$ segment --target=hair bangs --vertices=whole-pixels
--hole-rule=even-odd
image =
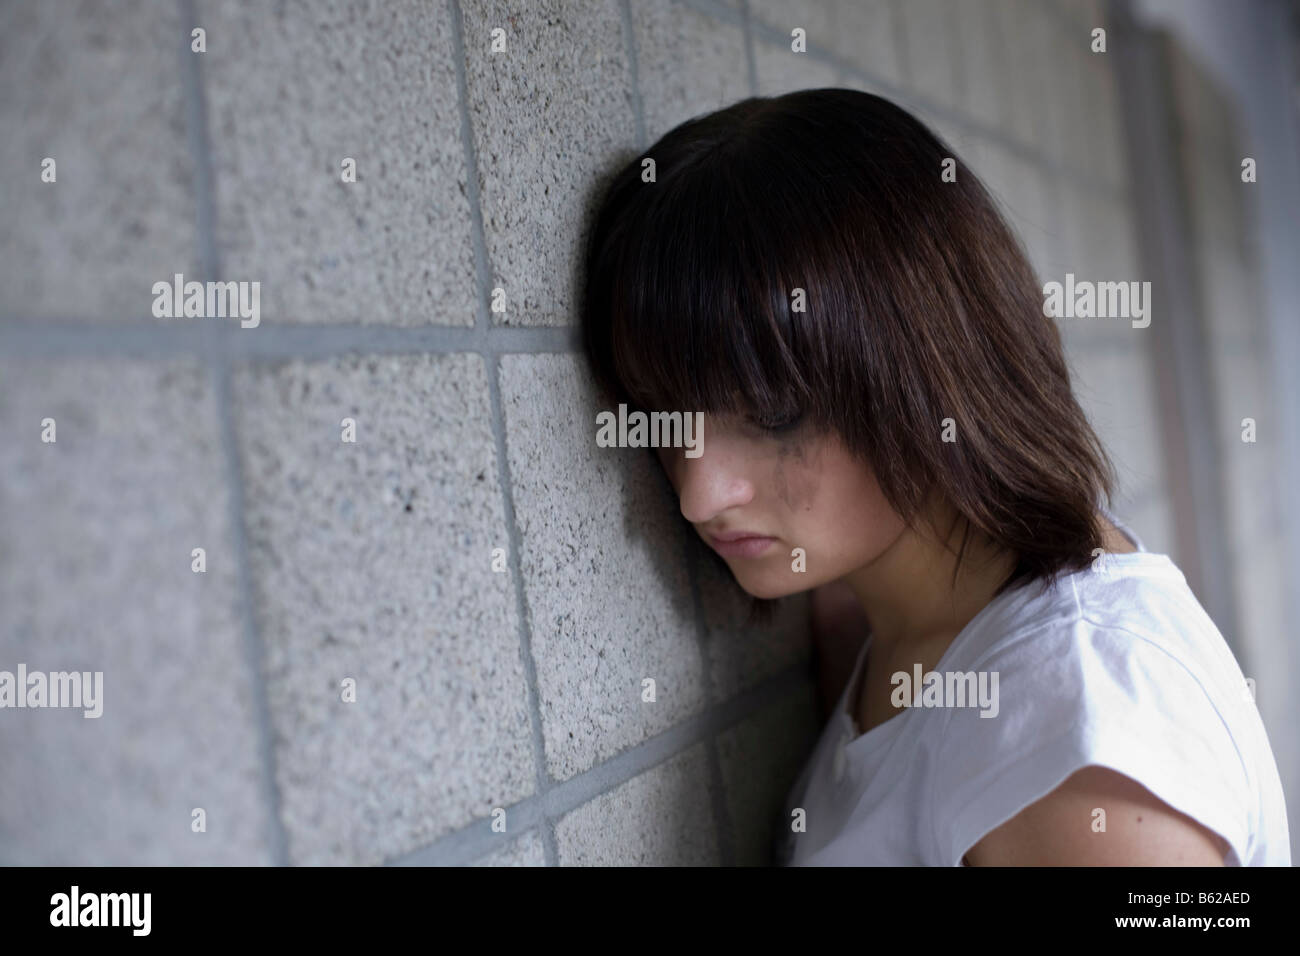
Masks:
[[[807,245],[789,242],[792,224],[788,211],[774,207],[772,192],[761,197],[733,195],[741,178],[720,169],[720,163],[707,160],[672,181],[654,203],[640,204],[630,213],[610,282],[607,366],[616,389],[631,402],[646,410],[680,410],[743,415],[758,421],[781,421],[798,412],[825,418],[818,402],[816,347],[808,339],[809,321],[792,310],[792,294],[808,271],[792,251]],[[653,241],[668,235],[672,241]]]

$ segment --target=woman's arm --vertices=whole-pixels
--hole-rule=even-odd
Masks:
[[[846,584],[835,582],[813,590],[810,598],[811,626],[821,719],[824,724],[847,684],[854,664],[869,631],[867,619],[851,589]]]
[[[1229,846],[1224,839],[1186,815],[1175,810],[1131,778],[1102,766],[1092,765],[1075,772],[1061,786],[986,835],[968,851],[965,858],[972,866],[1222,866]],[[1105,832],[1093,830],[1096,808],[1105,810]]]

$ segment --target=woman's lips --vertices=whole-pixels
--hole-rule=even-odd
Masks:
[[[708,543],[723,557],[757,558],[777,540],[772,537],[744,532],[734,532],[729,534],[706,535]]]

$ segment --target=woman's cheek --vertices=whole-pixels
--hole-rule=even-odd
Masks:
[[[781,443],[775,460],[772,477],[773,491],[790,512],[805,513],[812,510],[816,502],[822,481],[823,454],[819,443],[812,441],[790,441]]]

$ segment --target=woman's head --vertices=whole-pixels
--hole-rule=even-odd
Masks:
[[[1008,585],[1085,566],[1102,538],[1095,508],[1110,491],[1110,464],[1074,398],[1056,327],[1043,313],[1039,286],[1025,254],[972,171],[957,161],[955,182],[944,166],[956,154],[911,115],[881,97],[846,89],[821,89],[747,100],[679,125],[615,175],[590,234],[583,311],[584,343],[597,377],[617,400],[647,411],[704,411],[703,456],[687,459],[678,448],[659,452],[688,520],[713,544],[718,533],[753,532],[778,539],[755,557],[740,546],[723,555],[742,586],[758,597],[778,597],[840,577],[881,553],[906,528],[941,512],[951,513],[1017,558]],[[792,572],[794,548],[804,549],[807,572]]]

